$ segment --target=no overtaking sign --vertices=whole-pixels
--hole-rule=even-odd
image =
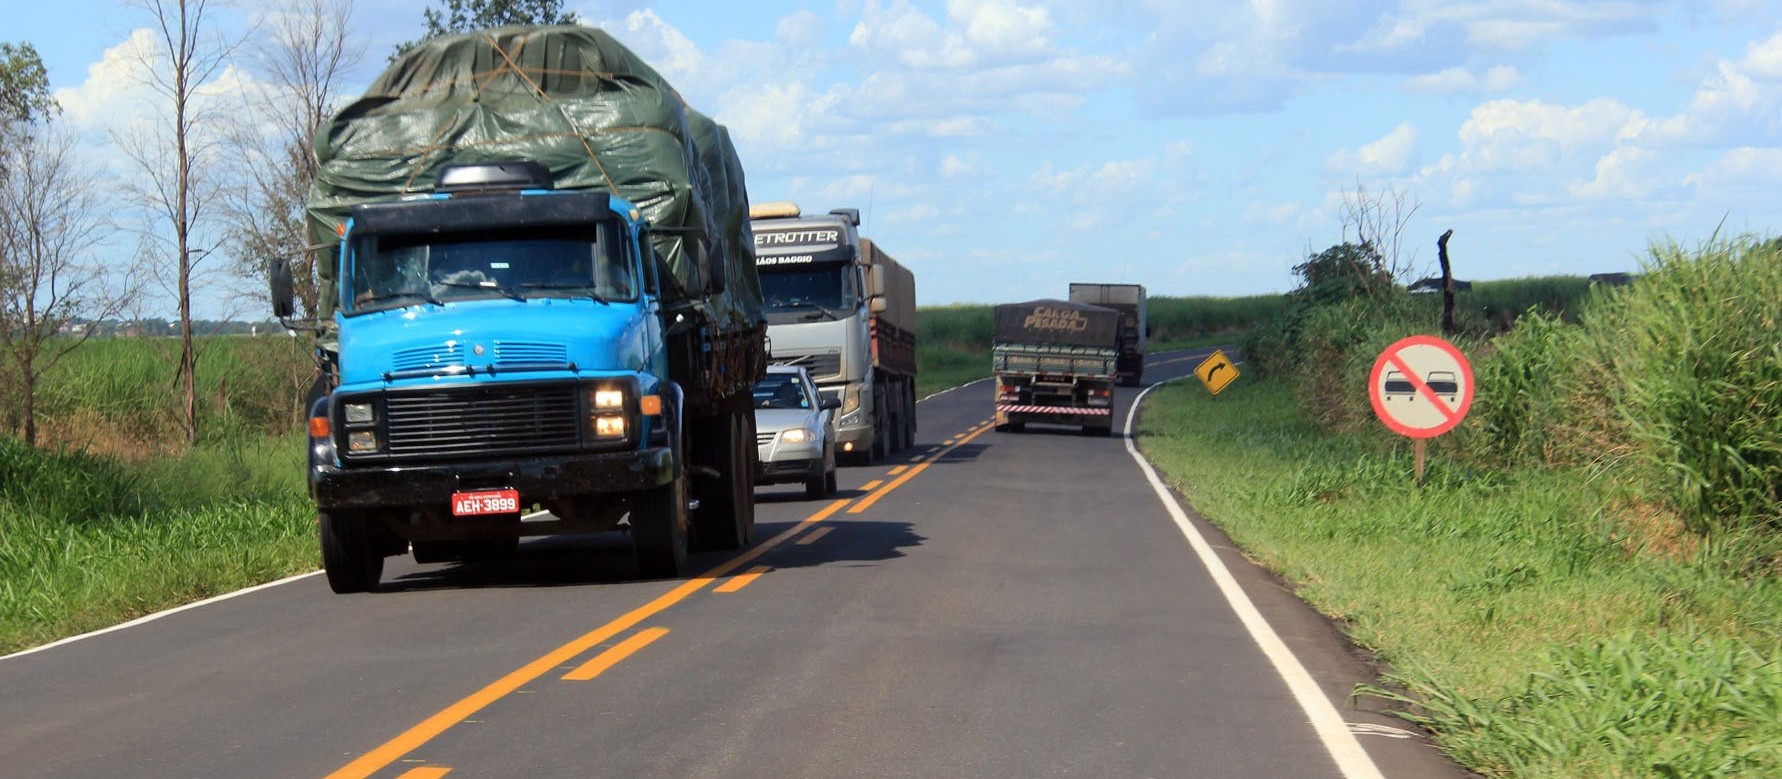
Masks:
[[[1389,346],[1376,360],[1369,381],[1370,400],[1377,415],[1392,430],[1408,437],[1420,439],[1441,435],[1458,425],[1469,409],[1474,396],[1474,381],[1469,362],[1459,350],[1447,341],[1433,336],[1411,336]]]

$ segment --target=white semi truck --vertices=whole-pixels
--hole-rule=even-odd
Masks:
[[[768,328],[770,362],[804,366],[824,395],[841,401],[837,419],[838,454],[854,462],[875,462],[912,445],[915,431],[915,284],[913,274],[860,234],[858,209],[836,209],[821,215],[804,215],[795,203],[756,203],[750,213]]]

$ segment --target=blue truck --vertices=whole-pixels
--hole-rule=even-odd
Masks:
[[[469,560],[510,553],[524,536],[623,531],[630,535],[638,574],[655,579],[683,574],[690,545],[739,549],[753,534],[756,451],[750,389],[765,373],[766,349],[741,170],[723,127],[685,106],[660,77],[601,31],[580,27],[521,27],[429,40],[398,59],[361,100],[342,110],[317,138],[321,168],[307,208],[327,314],[311,323],[326,381],[310,412],[309,481],[327,580],[336,593],[376,589],[386,557],[410,552],[420,562]],[[273,309],[282,319],[293,316],[292,268],[281,262],[272,271]],[[635,125],[650,128],[645,149],[629,133]]]

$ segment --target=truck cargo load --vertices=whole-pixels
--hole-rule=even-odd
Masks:
[[[1113,348],[1117,345],[1119,313],[1108,308],[1053,299],[1046,299],[1020,303],[1000,304],[993,307],[993,333],[996,344],[1056,345]]]
[[[531,160],[549,168],[558,190],[598,190],[615,194],[637,205],[655,229],[651,238],[668,271],[667,306],[697,310],[719,327],[749,327],[761,321],[761,298],[754,279],[741,167],[722,127],[690,107],[659,73],[602,30],[576,25],[505,28],[426,39],[398,57],[366,91],[318,130],[313,148],[320,166],[305,208],[311,244],[333,243],[352,206],[429,193],[443,164]],[[322,317],[334,311],[335,262],[318,262],[323,282]]]

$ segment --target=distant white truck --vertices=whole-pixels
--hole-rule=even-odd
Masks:
[[[1142,380],[1149,328],[1147,318],[1147,298],[1145,288],[1140,284],[1084,283],[1070,283],[1069,301],[1117,310],[1121,313],[1117,367],[1119,383],[1125,386],[1138,386]]]
[[[770,362],[803,366],[826,396],[840,401],[836,426],[840,455],[853,461],[875,462],[912,445],[915,432],[915,283],[913,274],[860,234],[858,209],[836,209],[821,215],[804,215],[796,204],[781,202],[753,204],[750,213],[768,328]]]

